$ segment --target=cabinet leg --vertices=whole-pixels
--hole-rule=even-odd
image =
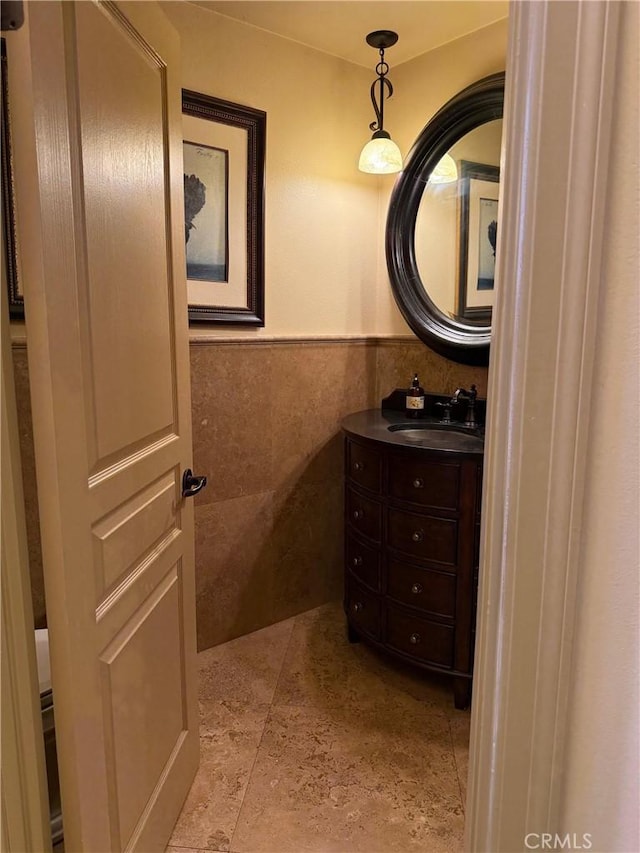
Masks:
[[[471,679],[458,677],[454,677],[453,681],[454,695],[454,704],[456,709],[463,710],[469,707],[471,696]]]
[[[347,635],[349,643],[356,643],[360,642],[360,638],[357,633],[349,623],[347,623]]]

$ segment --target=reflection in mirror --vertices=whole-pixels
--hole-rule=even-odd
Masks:
[[[489,226],[497,220],[497,194],[500,156],[502,131],[502,118],[477,126],[453,145],[443,160],[449,156],[456,167],[457,179],[443,181],[439,174],[443,171],[439,163],[427,182],[418,209],[415,232],[415,255],[421,282],[433,302],[448,317],[482,325],[491,323],[490,313],[493,302],[493,265],[495,261],[494,248],[491,244]],[[482,171],[469,165],[490,167],[483,176]]]

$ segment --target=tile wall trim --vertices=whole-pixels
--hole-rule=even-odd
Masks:
[[[342,344],[373,345],[420,343],[417,338],[410,335],[378,336],[372,335],[360,336],[265,336],[258,338],[249,338],[221,337],[206,335],[207,336],[190,337],[190,346],[219,346],[235,345],[239,346],[286,345],[317,345]]]
[[[377,346],[390,346],[398,344],[410,344],[424,346],[421,341],[411,335],[401,335],[377,336],[371,335],[369,336],[337,336],[333,337],[323,336],[314,337],[310,336],[301,337],[287,336],[278,337],[242,338],[205,336],[201,337],[191,337],[189,341],[190,347],[201,346],[225,346],[234,345],[238,346],[289,345],[328,345],[333,344],[342,345],[347,344]],[[26,336],[21,335],[12,339],[11,344],[13,350],[26,350],[27,346]]]
[[[375,339],[375,343],[379,346],[391,346],[399,344],[407,345],[408,344],[418,346],[424,349],[424,348],[428,346],[416,337],[412,335],[402,336],[399,335],[395,336],[382,336]]]

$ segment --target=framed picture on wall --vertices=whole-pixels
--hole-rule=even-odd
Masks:
[[[498,207],[500,172],[499,167],[462,160],[460,164],[459,193],[460,222],[459,229],[459,264],[458,315],[468,320],[490,324],[493,304],[498,217]]]
[[[185,238],[189,316],[190,322],[264,326],[264,196],[266,113],[189,90],[182,91],[185,216]]]
[[[24,302],[18,272],[17,236],[16,238],[11,136],[9,103],[8,94],[8,70],[5,38],[1,42],[1,144],[2,176],[3,258],[9,301],[10,318],[24,318]]]

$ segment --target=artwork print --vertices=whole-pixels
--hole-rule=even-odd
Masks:
[[[228,204],[228,151],[217,148],[185,141],[183,145],[184,165],[185,229],[187,278],[200,281],[225,282],[229,281]]]
[[[459,231],[459,285],[457,307],[458,316],[471,322],[489,325],[493,306],[498,223],[498,211],[500,184],[500,171],[498,166],[462,160],[460,164],[459,197],[460,220]]]
[[[486,290],[493,290],[494,286],[497,232],[498,204],[497,199],[479,198],[479,226],[478,237],[479,241],[478,252],[478,272],[477,289],[481,291]]]

